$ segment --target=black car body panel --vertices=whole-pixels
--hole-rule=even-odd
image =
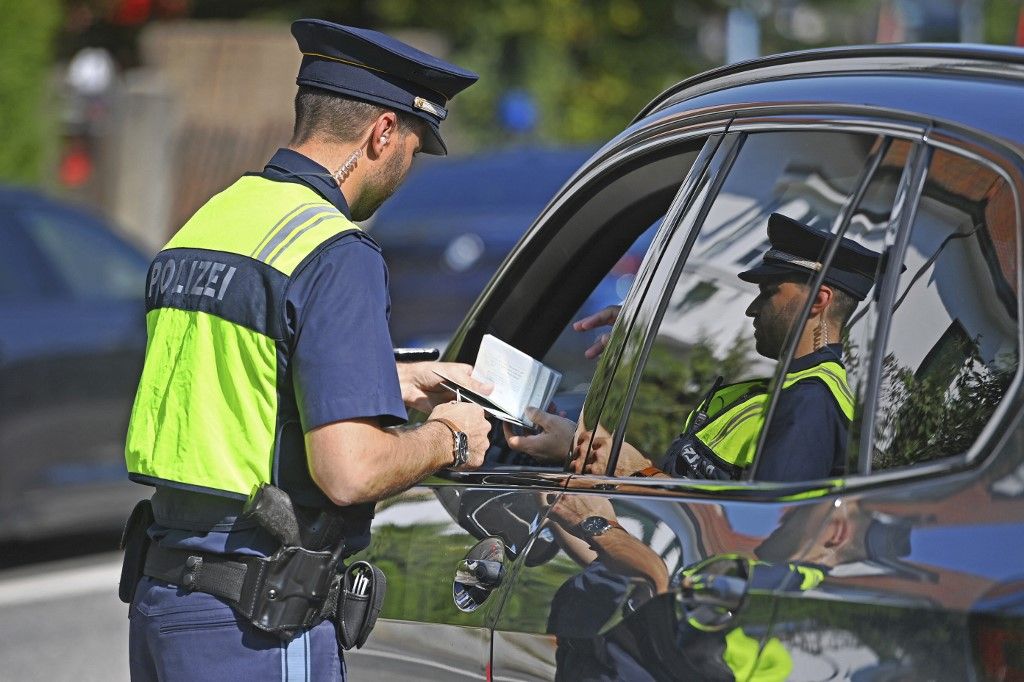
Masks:
[[[498,429],[494,430],[488,468],[473,474],[444,474],[386,504],[421,505],[377,520],[368,556],[407,572],[399,580],[419,582],[419,598],[389,601],[368,649],[348,656],[353,671],[369,664],[380,679],[412,661],[425,661],[418,678],[487,677],[491,679],[997,680],[1024,674],[1024,444],[1019,357],[1024,340],[1020,294],[1024,131],[1024,50],[975,46],[923,45],[844,48],[774,56],[701,74],[669,89],[577,171],[513,248],[454,336],[445,358],[472,363],[481,335],[490,332],[548,362],[593,285],[639,235],[649,244],[605,350],[592,372],[578,419],[575,455],[587,457],[604,447],[613,454],[604,475],[582,475],[508,456]],[[736,273],[764,252],[763,219],[771,210],[812,221],[880,249],[901,266],[880,273],[876,291],[850,325],[846,358],[858,407],[845,477],[782,483],[758,481],[756,463],[741,481],[717,482],[611,476],[628,447],[648,452],[687,411],[681,407],[701,383],[684,365],[709,361],[695,352],[705,344],[723,354],[734,336],[757,372],[784,373],[789,357],[768,365],[740,344],[749,290],[733,284]],[[621,523],[622,552],[594,553],[558,520],[563,504]],[[503,580],[478,594],[459,585],[458,566],[481,543],[498,539],[505,548]],[[377,544],[400,528],[406,542]]]

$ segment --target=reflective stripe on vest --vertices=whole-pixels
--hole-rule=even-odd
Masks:
[[[208,201],[174,236],[152,262],[146,282],[147,332],[146,358],[132,412],[126,443],[126,462],[130,476],[136,481],[174,485],[246,498],[256,486],[273,480],[280,426],[278,422],[279,354],[284,352],[285,326],[284,298],[289,278],[300,264],[328,240],[357,228],[335,207],[304,185],[247,175]]]
[[[764,411],[767,405],[767,380],[755,380],[723,387],[712,397],[707,411],[710,421],[696,433],[697,437],[725,462],[743,468],[751,465],[764,419]],[[828,361],[804,370],[788,373],[783,384],[783,391],[800,381],[815,380],[824,382],[847,420],[852,420],[854,408],[853,394],[848,385],[846,371],[838,362]]]

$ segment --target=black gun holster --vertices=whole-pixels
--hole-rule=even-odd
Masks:
[[[119,593],[122,600],[130,604],[137,584],[143,575],[176,585],[185,592],[204,592],[225,600],[241,616],[259,629],[277,635],[287,641],[324,620],[335,622],[338,644],[346,649],[363,646],[381,610],[386,589],[386,579],[379,569],[364,561],[356,561],[343,572],[339,572],[339,552],[315,551],[297,546],[283,546],[270,557],[224,555],[191,550],[171,549],[150,543],[146,532],[154,520],[149,499],[137,505],[127,523],[122,544],[125,556]]]
[[[167,549],[153,544],[147,554],[144,569],[145,575],[176,585],[185,592],[202,592],[214,595],[228,602],[236,612],[261,630],[279,635],[283,639],[290,640],[301,631],[332,617],[336,606],[340,578],[336,570],[336,560],[330,552],[315,552],[299,547],[283,547],[270,557],[226,556],[190,550]]]

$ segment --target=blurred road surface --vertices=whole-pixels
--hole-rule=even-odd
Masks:
[[[100,682],[120,682],[129,680],[127,658],[127,607],[117,599],[117,586],[120,570],[120,552],[105,552],[84,557],[17,566],[0,571],[0,680]],[[8,556],[0,558],[0,565],[11,565],[10,547],[0,548]]]

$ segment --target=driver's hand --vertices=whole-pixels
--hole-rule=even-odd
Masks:
[[[611,305],[594,314],[573,322],[574,331],[582,332],[606,326],[613,326],[618,317],[621,310],[621,305]],[[606,332],[599,335],[595,342],[583,353],[587,359],[593,359],[599,356],[607,345],[611,332]]]
[[[542,431],[533,435],[516,435],[509,424],[503,422],[503,428],[506,441],[511,449],[527,454],[541,461],[551,463],[562,463],[571,449],[576,423],[564,417],[528,407],[526,416]]]

